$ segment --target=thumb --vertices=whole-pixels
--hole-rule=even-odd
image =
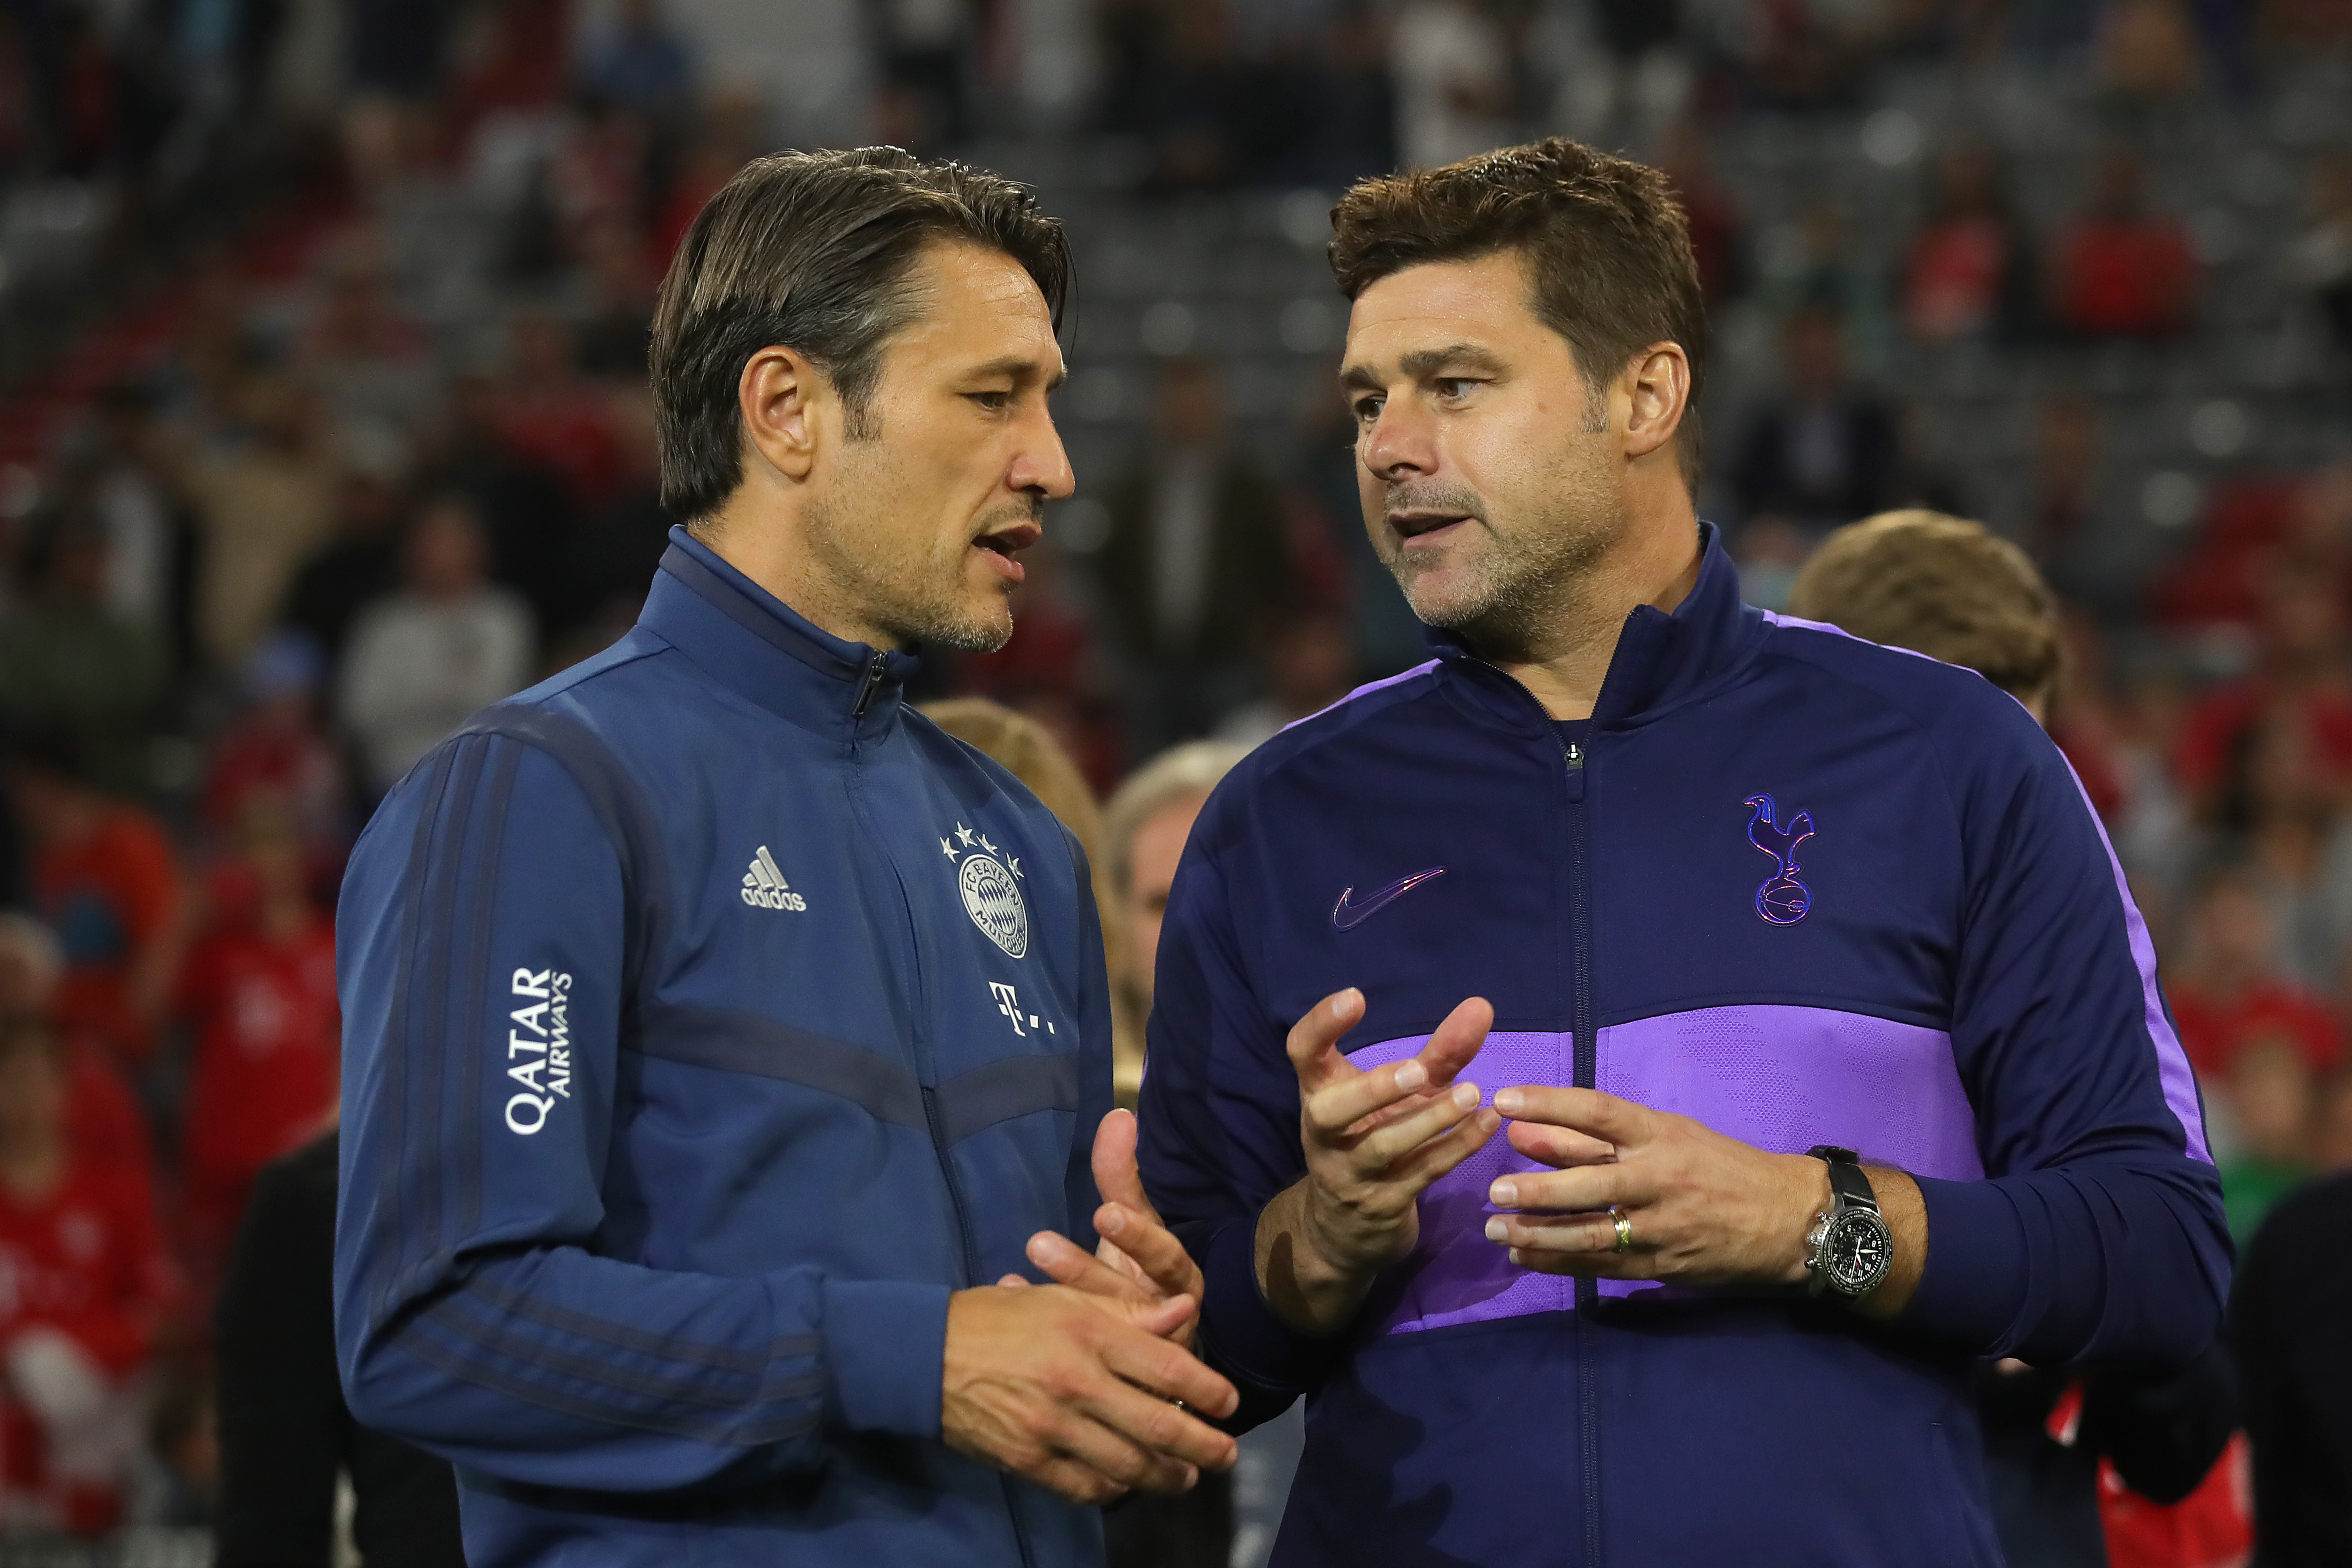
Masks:
[[[1092,1173],[1102,1199],[1158,1217],[1143,1192],[1138,1163],[1139,1124],[1133,1113],[1121,1108],[1108,1112],[1099,1125],[1092,1151]]]
[[[1198,1307],[1191,1295],[1178,1295],[1156,1301],[1136,1299],[1120,1300],[1100,1302],[1129,1321],[1134,1326],[1156,1337],[1165,1338],[1172,1334],[1195,1316]]]

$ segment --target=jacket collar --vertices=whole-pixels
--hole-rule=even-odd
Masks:
[[[914,655],[845,641],[814,626],[677,526],[674,528],[637,624],[677,647],[719,684],[793,724],[853,742],[877,740],[896,726],[906,682],[919,665]]]
[[[1693,694],[1736,664],[1762,625],[1761,613],[1742,603],[1737,568],[1722,547],[1720,532],[1712,523],[1701,521],[1701,567],[1694,589],[1670,615],[1648,605],[1636,605],[1623,624],[1592,716],[1596,731],[1636,726]],[[1532,728],[1542,711],[1517,684],[1471,652],[1453,632],[1431,627],[1426,637],[1449,671],[1465,678],[1478,709],[1522,728]]]

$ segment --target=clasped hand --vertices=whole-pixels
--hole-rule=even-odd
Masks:
[[[1762,1151],[1684,1118],[1587,1089],[1522,1086],[1501,1089],[1484,1110],[1476,1085],[1455,1079],[1471,1066],[1494,1020],[1491,1006],[1477,997],[1460,1004],[1413,1058],[1365,1071],[1349,1062],[1337,1043],[1364,1015],[1362,994],[1350,988],[1325,999],[1292,1029],[1287,1048],[1299,1082],[1305,1177],[1269,1204],[1259,1224],[1259,1279],[1273,1304],[1298,1328],[1327,1334],[1346,1324],[1379,1270],[1407,1257],[1419,1240],[1419,1194],[1479,1149],[1507,1120],[1511,1147],[1553,1170],[1507,1174],[1491,1184],[1486,1238],[1510,1248],[1513,1261],[1538,1272],[1711,1284],[1796,1282],[1804,1279],[1804,1237],[1812,1216],[1829,1203],[1826,1173],[1819,1160]],[[1621,1246],[1620,1216],[1631,1239]]]
[[[1041,1230],[1027,1244],[1028,1258],[1055,1282],[1036,1287],[1018,1274],[950,1297],[942,1392],[942,1436],[951,1447],[1046,1486],[1072,1501],[1099,1505],[1131,1489],[1178,1494],[1194,1484],[1201,1469],[1229,1469],[1236,1454],[1234,1440],[1190,1412],[1225,1417],[1239,1403],[1232,1384],[1190,1354],[1202,1292],[1202,1273],[1146,1199],[1136,1170],[1134,1118],[1113,1110],[1097,1130],[1092,1165],[1104,1203],[1094,1217],[1102,1243],[1091,1256],[1057,1233]]]

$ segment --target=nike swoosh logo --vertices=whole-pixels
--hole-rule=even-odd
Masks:
[[[1434,868],[1404,877],[1369,894],[1362,902],[1351,905],[1350,900],[1354,892],[1352,886],[1344,890],[1334,906],[1331,918],[1336,928],[1343,931],[1350,930],[1416,886],[1444,874],[1444,868]]]

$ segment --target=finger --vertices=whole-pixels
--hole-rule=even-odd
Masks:
[[[1441,1023],[1418,1055],[1432,1085],[1444,1086],[1467,1066],[1482,1047],[1495,1018],[1492,1005],[1484,998],[1473,997],[1464,1000]]]
[[[1511,1147],[1524,1155],[1559,1169],[1614,1162],[1618,1155],[1614,1145],[1579,1131],[1530,1121],[1512,1121],[1507,1135]]]
[[[1051,1489],[1068,1501],[1084,1506],[1100,1506],[1117,1500],[1129,1489],[1081,1462],[1055,1455],[1016,1472]]]
[[[1628,1208],[1651,1203],[1656,1198],[1653,1179],[1645,1163],[1612,1163],[1558,1171],[1512,1172],[1491,1182],[1487,1201],[1501,1210],[1595,1211],[1617,1205]]]
[[[1140,1183],[1137,1156],[1139,1124],[1132,1111],[1118,1108],[1108,1113],[1098,1127],[1092,1152],[1092,1168],[1097,1189],[1104,1201],[1119,1205],[1159,1219]]]
[[[1222,1471],[1230,1468],[1237,1455],[1236,1440],[1168,1400],[1157,1398],[1116,1378],[1105,1376],[1091,1385],[1078,1402],[1077,1408],[1130,1444],[1153,1456],[1187,1462],[1206,1469]]]
[[[1304,1091],[1310,1094],[1333,1079],[1352,1076],[1356,1071],[1337,1048],[1337,1042],[1362,1018],[1365,1004],[1361,991],[1351,987],[1327,996],[1295,1024],[1286,1039],[1286,1047]]]
[[[1558,1253],[1625,1256],[1637,1248],[1628,1248],[1626,1254],[1618,1253],[1614,1218],[1606,1215],[1496,1215],[1487,1217],[1483,1233],[1487,1240],[1508,1247]]]
[[[1537,1272],[1581,1278],[1649,1280],[1658,1278],[1661,1266],[1657,1254],[1641,1249],[1621,1254],[1615,1251],[1612,1245],[1609,1249],[1597,1251],[1562,1252],[1538,1248],[1512,1248],[1507,1256],[1514,1265]]]
[[[1189,1293],[1198,1295],[1202,1287],[1202,1272],[1181,1242],[1148,1211],[1139,1215],[1119,1203],[1106,1203],[1094,1219],[1098,1233],[1139,1268],[1163,1296]]]
[[[1333,1074],[1320,1088],[1306,1094],[1301,1107],[1308,1123],[1328,1138],[1381,1124],[1411,1112],[1422,1103],[1441,1103],[1444,1095],[1429,1093],[1427,1069],[1417,1056],[1362,1072],[1350,1067],[1346,1074]]]
[[[1496,1109],[1512,1121],[1538,1122],[1579,1131],[1623,1150],[1639,1148],[1654,1129],[1659,1114],[1635,1103],[1592,1089],[1535,1085],[1502,1089],[1494,1099]]]
[[[996,1284],[1001,1287],[1026,1287],[1032,1283],[1025,1277],[1016,1273],[1009,1273],[997,1279]]]
[[[1223,1419],[1239,1406],[1234,1385],[1186,1352],[1148,1332],[1144,1334],[1115,1334],[1102,1342],[1102,1364],[1138,1389],[1162,1401],[1178,1401],[1215,1419]],[[1189,1305],[1190,1298],[1177,1298]]]
[[[1383,1125],[1360,1138],[1349,1153],[1357,1170],[1367,1173],[1384,1173],[1395,1161],[1478,1113],[1480,1092],[1476,1085],[1466,1081],[1455,1084],[1446,1094],[1417,1111]]]
[[[1074,1408],[1064,1408],[1045,1439],[1054,1449],[1126,1489],[1169,1492],[1184,1490],[1197,1477],[1196,1466],[1130,1436],[1106,1420],[1083,1401]],[[1105,1381],[1146,1405],[1154,1403],[1106,1379]],[[1181,1417],[1172,1406],[1161,1406]]]
[[[1408,1195],[1416,1195],[1485,1145],[1504,1119],[1490,1109],[1484,1110],[1442,1137],[1427,1142],[1387,1167],[1386,1180],[1402,1188]]]
[[[1112,1296],[1147,1301],[1155,1298],[1132,1278],[1116,1269],[1057,1233],[1041,1230],[1031,1237],[1024,1250],[1030,1261],[1055,1281],[1094,1295]]]

